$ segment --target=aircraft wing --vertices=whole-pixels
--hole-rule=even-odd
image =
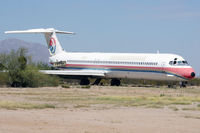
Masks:
[[[105,77],[106,72],[105,71],[93,70],[41,70],[39,71],[45,74],[56,75],[74,76],[90,76],[101,77]]]

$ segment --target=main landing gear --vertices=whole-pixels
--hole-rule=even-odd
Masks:
[[[97,78],[93,84],[91,85],[99,85],[101,81],[101,78]]]
[[[120,86],[121,82],[119,79],[111,79],[111,86]]]
[[[90,85],[90,80],[87,78],[82,78],[80,81],[80,85]],[[101,80],[101,78],[97,78],[93,84],[91,85],[99,85],[99,84]]]
[[[81,78],[80,85],[89,85],[90,84],[90,80],[87,78],[83,78],[82,80]]]
[[[112,86],[120,86],[121,85],[121,81],[118,79],[111,79],[110,84]],[[82,78],[80,81],[80,85],[90,85],[90,80],[87,78]],[[99,85],[101,80],[101,78],[97,78],[93,84],[91,85]]]

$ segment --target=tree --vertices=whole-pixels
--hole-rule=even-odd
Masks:
[[[25,54],[27,54],[27,49],[23,48],[19,48],[16,52],[13,50],[8,55],[4,55],[3,58],[2,63],[4,67],[4,71],[5,69],[8,73],[8,83],[13,87],[19,87],[23,85],[23,78],[22,74],[26,67],[27,63],[27,57],[29,57]]]
[[[4,81],[5,83],[5,80],[1,80],[6,77],[7,79],[7,84],[13,87],[29,87],[48,86],[57,86],[59,82],[59,78],[46,75],[45,75],[39,72],[37,65],[34,65],[34,63],[32,63],[31,58],[30,56],[27,56],[27,49],[23,48],[20,48],[16,51],[12,50],[9,54],[0,54],[0,70],[7,74],[7,76],[3,75],[5,76],[0,77],[0,81]],[[46,67],[48,67],[44,65],[44,64],[42,65]]]

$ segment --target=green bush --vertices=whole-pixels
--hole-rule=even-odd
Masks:
[[[81,87],[81,88],[86,89],[88,89],[92,87],[89,85],[84,85],[82,86]]]
[[[0,86],[2,86],[7,85],[7,81],[8,77],[6,73],[4,72],[0,72]]]
[[[70,86],[66,84],[62,84],[62,86],[61,84],[62,88],[70,88]]]
[[[52,86],[58,86],[59,82],[59,78],[55,76],[46,75],[40,72],[39,71],[36,67],[32,66],[27,66],[26,70],[22,72],[23,81],[22,82],[22,87],[37,87]]]
[[[31,64],[35,66],[40,70],[55,70],[55,68],[54,67],[49,65],[49,64],[42,62],[39,62]]]
[[[189,85],[196,86],[200,86],[200,78],[195,78],[189,81],[188,82]]]
[[[38,67],[31,62],[31,57],[26,55],[27,51],[27,50],[23,48],[20,48],[16,51],[12,50],[9,54],[1,54],[0,57],[0,68],[3,74],[0,75],[0,84],[7,84],[8,86],[15,87],[31,87],[50,86],[58,86],[59,82],[59,78],[55,76],[46,75],[42,73],[40,73]],[[41,65],[38,66],[42,66],[42,64],[40,63]],[[47,67],[44,65],[43,65],[43,66]]]

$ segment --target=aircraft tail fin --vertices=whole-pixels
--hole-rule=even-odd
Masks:
[[[55,55],[63,51],[63,49],[59,42],[57,38],[56,33],[67,34],[74,34],[74,32],[62,31],[56,30],[53,28],[50,28],[46,29],[32,29],[26,30],[12,31],[8,31],[4,32],[7,34],[20,33],[24,34],[22,33],[43,33],[45,36],[48,48],[51,56]]]

